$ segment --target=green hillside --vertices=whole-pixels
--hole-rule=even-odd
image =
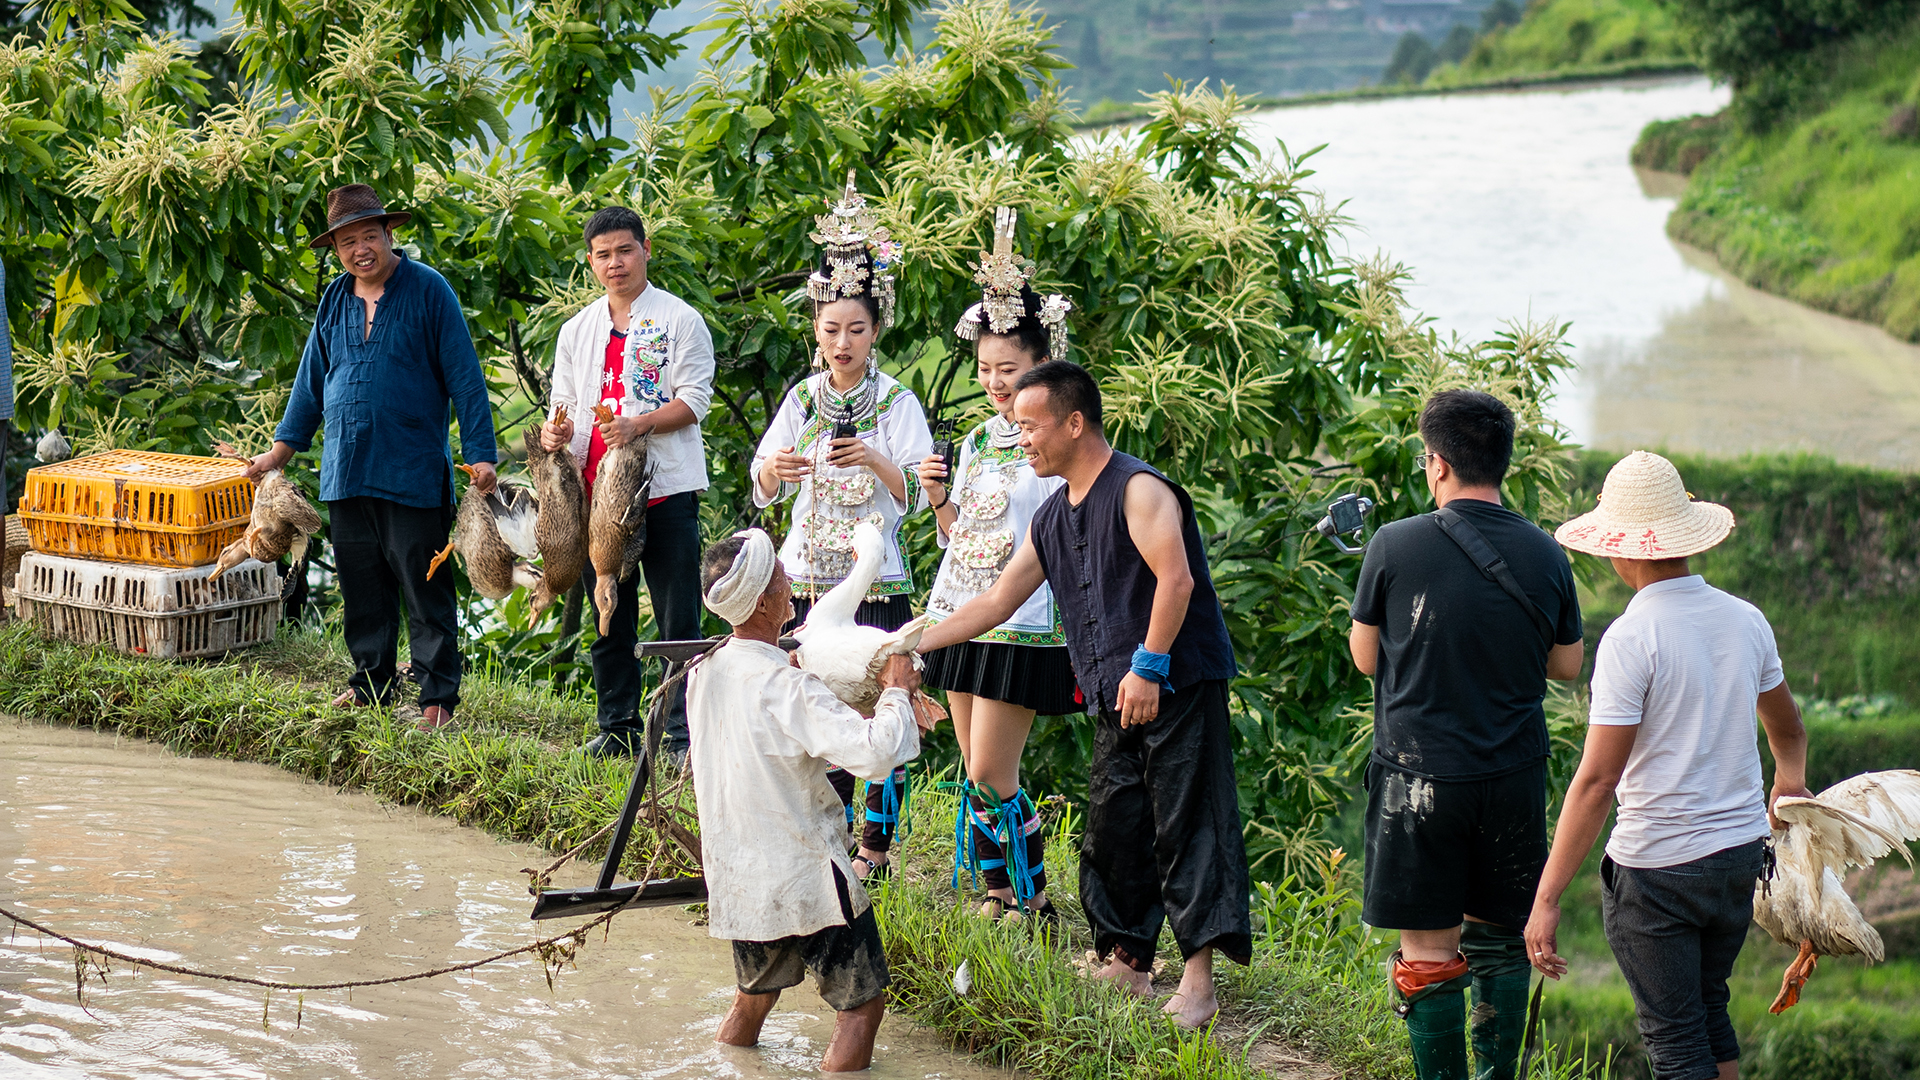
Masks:
[[[1464,59],[1436,67],[1424,85],[1443,86],[1485,82],[1489,80],[1581,72],[1600,74],[1686,65],[1691,62],[1682,34],[1669,8],[1654,0],[1533,0],[1517,25],[1493,28],[1477,37]]]
[[[1691,173],[1692,181],[1667,225],[1672,236],[1712,251],[1728,269],[1754,285],[1822,309],[1880,324],[1896,337],[1920,342],[1920,18],[1893,29],[1864,32],[1839,44],[1787,59],[1783,78],[1750,77],[1725,115],[1687,118],[1650,126],[1634,150],[1636,164]]]

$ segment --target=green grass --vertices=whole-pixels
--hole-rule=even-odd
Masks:
[[[1866,38],[1834,51],[1817,101],[1763,134],[1735,133],[1699,166],[1667,225],[1672,236],[1712,251],[1729,270],[1755,286],[1825,310],[1879,324],[1896,337],[1920,342],[1920,137],[1901,127],[1895,115],[1920,105],[1920,22],[1887,39]]]
[[[1357,867],[1340,855],[1316,866],[1313,881],[1258,885],[1253,902],[1255,953],[1248,968],[1217,960],[1223,1012],[1209,1036],[1181,1033],[1160,1013],[1160,1002],[1134,1002],[1085,979],[1078,969],[1090,944],[1077,898],[1077,842],[1070,813],[1051,828],[1046,853],[1050,896],[1065,916],[1059,936],[1036,936],[1021,925],[990,924],[970,913],[971,901],[951,889],[953,794],[921,786],[909,807],[913,830],[895,854],[902,869],[894,883],[875,891],[899,1004],[956,1039],[959,1046],[1032,1076],[1080,1080],[1119,1075],[1179,1078],[1252,1077],[1306,1060],[1332,1067],[1348,1078],[1411,1076],[1404,1025],[1394,1014],[1383,966],[1392,937],[1358,923]],[[1596,1074],[1584,1057],[1563,1053],[1555,1044],[1532,1075],[1538,1080],[1562,1080]],[[1181,962],[1169,934],[1162,935],[1162,993],[1177,981]],[[964,995],[954,988],[954,977],[964,963],[972,984]]]
[[[1634,166],[1689,175],[1721,146],[1730,133],[1731,122],[1724,112],[1711,115],[1698,115],[1650,123],[1640,134],[1629,156]]]
[[[1424,82],[1427,87],[1448,87],[1486,83],[1491,80],[1537,77],[1552,74],[1595,74],[1654,68],[1684,68],[1693,65],[1680,30],[1667,9],[1653,0],[1534,0],[1519,24],[1481,36],[1462,62],[1437,67]]]

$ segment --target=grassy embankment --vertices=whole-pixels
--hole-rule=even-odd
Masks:
[[[1226,1016],[1213,1038],[1178,1034],[1153,1006],[1136,1006],[1079,979],[1075,965],[1087,941],[1043,943],[984,924],[957,903],[947,881],[951,856],[951,800],[924,783],[913,814],[919,832],[907,842],[908,873],[881,898],[900,1006],[947,1035],[956,1046],[1043,1077],[1249,1077],[1307,1055],[1359,1077],[1405,1074],[1404,1033],[1390,1010],[1379,967],[1381,942],[1354,923],[1349,871],[1316,888],[1262,890],[1259,919],[1265,930],[1252,967],[1225,973]],[[468,675],[460,728],[441,737],[418,733],[381,710],[333,711],[325,703],[345,668],[337,643],[292,630],[273,644],[220,663],[150,661],[46,641],[15,623],[0,629],[0,712],[154,740],[180,752],[270,763],[319,782],[355,787],[515,839],[564,851],[615,816],[627,785],[628,766],[585,759],[574,750],[591,723],[591,704],[530,690],[483,671]],[[1062,907],[1075,916],[1072,844],[1057,838],[1048,854]],[[962,996],[951,983],[961,960],[971,961],[972,989]],[[629,856],[629,873],[637,872],[651,844],[642,829]]]
[[[1537,0],[1527,5],[1520,23],[1480,35],[1462,61],[1436,67],[1421,84],[1426,88],[1461,88],[1561,80],[1605,78],[1696,69],[1694,62],[1669,11],[1655,0]]]
[[[1920,342],[1920,21],[1887,37],[1867,36],[1833,48],[1820,57],[1825,76],[1797,109],[1764,133],[1743,132],[1727,114],[1659,122],[1646,128],[1632,152],[1636,165],[1691,174],[1690,184],[1667,224],[1672,236],[1711,251],[1729,270],[1755,286],[1824,310],[1879,324],[1896,337]]]
[[[1900,702],[1920,700],[1914,680],[1920,665],[1920,623],[1913,615],[1920,590],[1920,532],[1911,509],[1920,503],[1920,479],[1797,457],[1724,460],[1678,457],[1676,463],[1695,496],[1732,506],[1740,523],[1728,541],[1694,561],[1708,580],[1758,604],[1774,624],[1790,682],[1808,704],[1810,784],[1814,791],[1860,771],[1920,765],[1920,712]],[[1778,1018],[1766,1012],[1792,953],[1755,930],[1732,978],[1732,1014],[1744,1048],[1742,1076],[1754,1080],[1897,1080],[1920,1071],[1920,897],[1904,867],[1895,862],[1850,885],[1883,932],[1891,959],[1871,969],[1854,957],[1824,960],[1800,1005]],[[1616,1078],[1644,1077],[1647,1066],[1634,1025],[1631,999],[1600,930],[1597,849],[1564,900],[1563,949],[1574,960],[1574,975],[1545,996],[1546,1029],[1560,1042],[1616,1049]],[[1590,641],[1623,609],[1631,593],[1602,566],[1582,582]],[[1589,505],[1617,454],[1588,453],[1578,466],[1576,505]]]

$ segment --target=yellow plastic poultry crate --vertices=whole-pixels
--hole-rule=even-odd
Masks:
[[[18,508],[35,551],[49,554],[173,567],[191,567],[213,562],[222,548],[240,536],[249,521],[255,486],[244,476],[245,463],[233,460],[126,450],[114,450],[29,470]]]

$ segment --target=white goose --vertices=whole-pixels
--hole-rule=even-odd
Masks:
[[[1848,868],[1869,866],[1893,851],[1914,863],[1906,844],[1920,838],[1920,770],[1895,770],[1862,774],[1836,784],[1812,798],[1782,797],[1775,805],[1775,814],[1786,826],[1773,832],[1777,866],[1773,878],[1755,888],[1753,919],[1779,943],[1798,946],[1799,954],[1786,970],[1780,993],[1769,1011],[1778,1014],[1798,1002],[1801,988],[1816,968],[1818,955],[1864,955],[1870,963],[1885,959],[1883,940],[1846,894],[1842,879]]]
[[[800,644],[795,654],[800,668],[818,674],[839,699],[871,718],[881,692],[879,676],[892,654],[912,654],[929,620],[922,614],[895,632],[856,624],[855,612],[882,568],[885,553],[881,535],[873,525],[864,521],[855,527],[852,539],[854,562],[849,575],[812,605],[805,623],[792,634]],[[915,694],[916,713],[922,713],[923,704],[939,708],[930,698]]]

